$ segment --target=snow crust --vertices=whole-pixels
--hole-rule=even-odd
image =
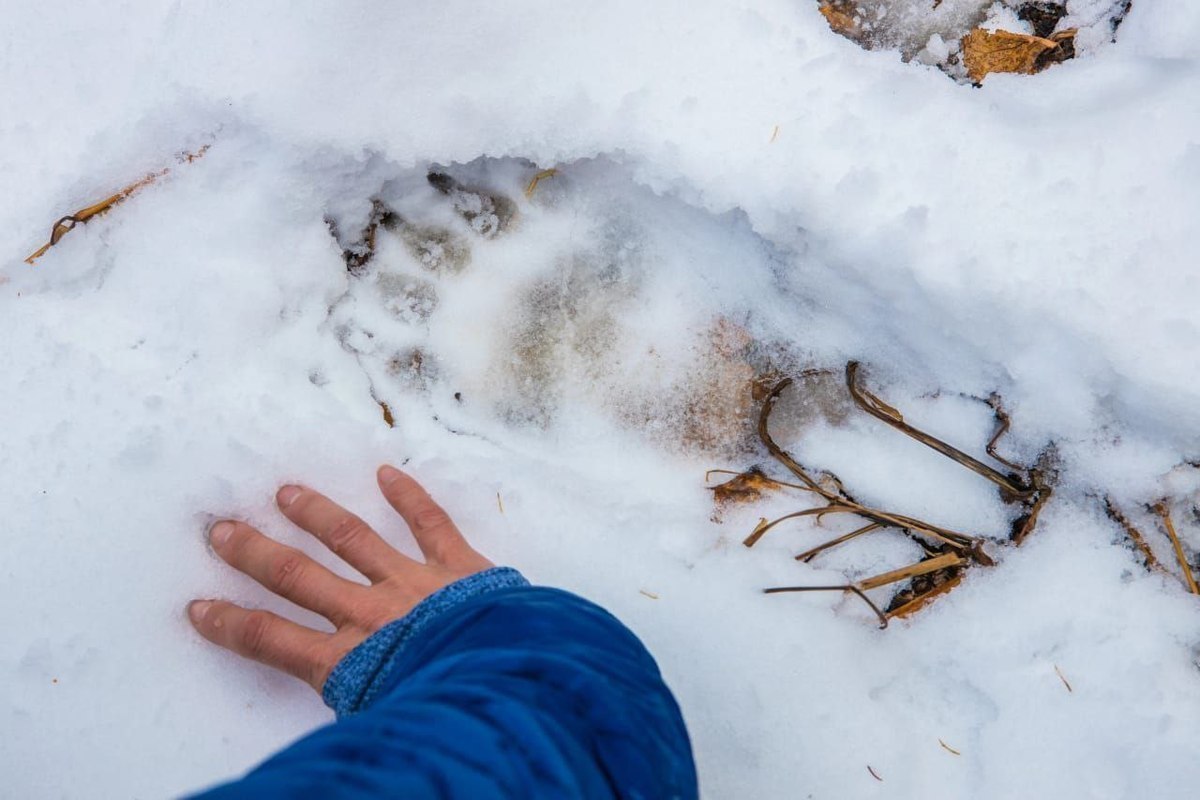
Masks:
[[[809,2],[415,3],[130,3],[14,6],[2,37],[1,202],[0,504],[9,514],[0,546],[0,766],[11,797],[164,796],[198,788],[242,770],[331,716],[307,688],[201,643],[182,616],[188,598],[216,595],[281,607],[206,551],[204,529],[214,514],[235,514],[319,556],[270,506],[277,484],[301,479],[358,510],[412,551],[372,484],[378,462],[407,462],[490,558],[603,603],[645,638],[681,699],[707,797],[1187,797],[1199,775],[1198,605],[1177,580],[1147,573],[1097,499],[1109,493],[1153,532],[1140,505],[1170,495],[1188,552],[1200,550],[1193,461],[1200,452],[1200,287],[1194,271],[1200,200],[1200,6],[1182,0],[1135,3],[1115,42],[1033,77],[992,75],[983,90],[957,85],[935,70],[837,37]],[[883,534],[800,566],[790,556],[846,527],[781,526],[750,551],[739,544],[756,520],[801,508],[801,497],[778,496],[714,519],[703,471],[763,460],[737,447],[715,421],[748,413],[721,393],[741,373],[722,353],[722,319],[795,367],[864,361],[872,386],[917,424],[978,454],[992,429],[987,409],[968,397],[1000,392],[1014,420],[1004,453],[1027,464],[1051,441],[1061,454],[1061,485],[1024,547],[990,546],[1000,561],[912,620],[879,632],[858,602],[835,595],[763,596],[762,587],[857,579],[913,559],[910,542]],[[861,498],[1002,540],[1011,514],[986,483],[832,399],[816,410],[793,409],[785,444],[843,478]],[[85,206],[206,143],[212,149],[59,242],[34,268],[21,264],[60,214]],[[380,233],[376,260],[351,276],[325,219],[350,232],[370,218],[372,197],[385,197],[410,227]],[[512,224],[462,213],[487,194],[514,203]],[[425,178],[444,170],[471,194],[443,194]],[[559,167],[527,201],[525,183],[546,167]]]

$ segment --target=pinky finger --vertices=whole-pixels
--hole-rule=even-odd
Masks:
[[[197,600],[188,605],[188,615],[196,630],[208,640],[240,655],[278,669],[302,680],[320,692],[333,663],[324,655],[332,651],[329,635],[307,628],[267,611],[246,609],[225,601]]]

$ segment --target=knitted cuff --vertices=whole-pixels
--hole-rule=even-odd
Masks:
[[[404,645],[447,611],[469,599],[501,589],[528,586],[529,582],[516,570],[508,567],[496,567],[472,575],[444,587],[425,598],[405,616],[390,623],[374,633],[346,655],[336,666],[328,678],[322,692],[324,702],[341,718],[361,711],[368,707],[382,687],[392,666],[403,650]]]

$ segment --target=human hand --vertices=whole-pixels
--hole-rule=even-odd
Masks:
[[[193,600],[188,607],[189,618],[202,636],[218,645],[288,673],[309,683],[319,693],[337,662],[372,633],[406,614],[431,593],[460,579],[494,566],[470,546],[446,513],[411,476],[385,464],[376,475],[382,494],[408,525],[426,560],[423,564],[398,552],[358,517],[313,490],[291,484],[277,491],[276,504],[287,518],[309,533],[371,581],[369,586],[341,578],[300,551],[274,541],[243,522],[226,520],[215,523],[208,533],[213,549],[223,560],[277,594],[328,619],[337,629],[332,634],[307,628],[268,611],[247,609],[222,600]]]

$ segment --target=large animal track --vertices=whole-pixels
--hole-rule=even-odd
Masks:
[[[328,215],[327,223],[348,272],[348,291],[330,310],[330,325],[344,347],[358,359],[388,420],[396,404],[429,403],[435,415],[458,414],[500,420],[508,427],[547,429],[584,406],[661,443],[730,454],[752,442],[753,391],[757,377],[796,361],[786,348],[747,331],[754,324],[748,309],[738,320],[711,313],[712,297],[726,281],[735,286],[739,270],[773,270],[762,241],[739,219],[723,220],[638,186],[621,166],[601,159],[574,164],[531,184],[538,170],[526,161],[482,159],[467,165],[392,171],[354,211]]]

